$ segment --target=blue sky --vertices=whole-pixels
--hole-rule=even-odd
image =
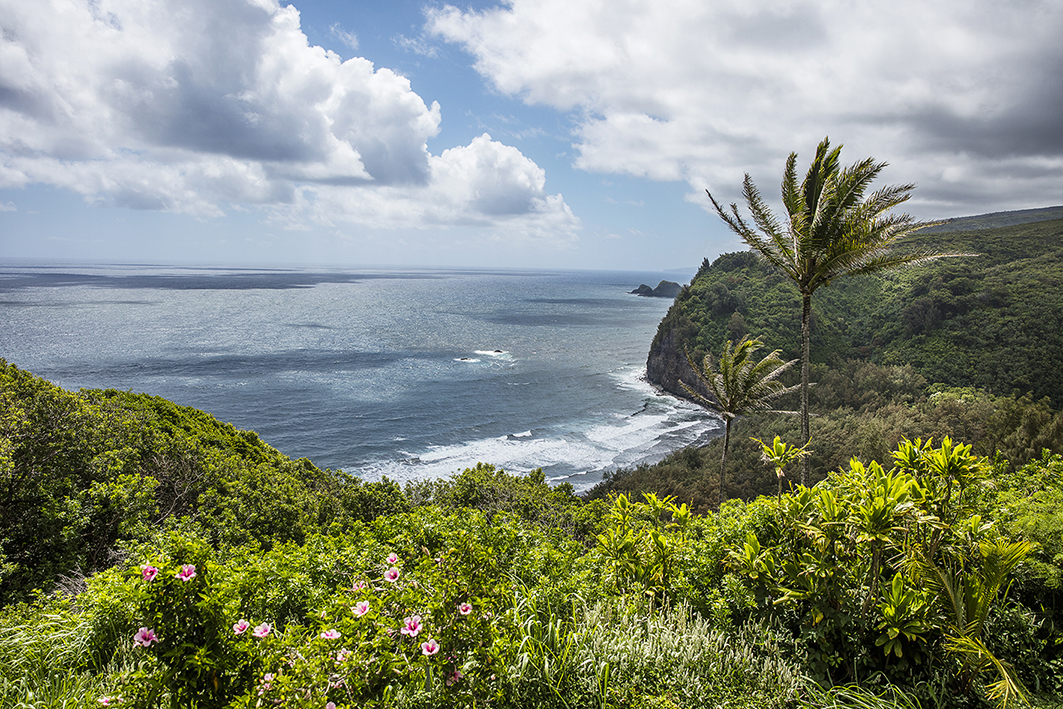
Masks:
[[[0,258],[180,263],[382,265],[644,269],[688,268],[742,246],[709,211],[704,189],[727,201],[738,200],[742,175],[748,171],[766,194],[774,195],[789,151],[807,159],[824,134],[843,144],[846,163],[870,156],[889,162],[882,183],[917,183],[908,212],[925,219],[1063,204],[1063,4],[1053,1],[905,0],[858,4],[842,0],[511,0],[505,3],[342,2],[323,0],[0,0]]]

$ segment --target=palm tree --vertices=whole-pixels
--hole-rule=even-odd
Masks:
[[[717,410],[726,423],[720,472],[718,506],[723,500],[723,486],[732,424],[737,417],[754,412],[771,410],[771,401],[797,388],[784,386],[778,379],[787,370],[796,363],[796,359],[789,362],[782,361],[777,350],[772,352],[760,361],[754,361],[753,353],[762,346],[762,341],[744,336],[732,351],[732,341],[727,341],[717,367],[710,353],[706,355],[700,367],[688,356],[691,369],[712,395],[715,401],[708,399],[686,382],[679,382],[700,405]]]
[[[907,265],[916,265],[944,256],[954,255],[921,250],[905,253],[894,253],[889,249],[899,238],[933,223],[917,222],[907,214],[889,214],[890,210],[908,200],[914,184],[882,187],[865,198],[866,190],[887,164],[869,158],[844,168],[840,166],[841,145],[831,150],[829,138],[823,139],[802,183],[798,186],[796,174],[797,153],[791,153],[787,161],[782,184],[782,200],[788,214],[785,229],[764,201],[747,173],[743,183],[743,195],[753,220],[753,227],[743,219],[736,204],[732,203],[728,212],[707,192],[718,216],[752,248],[793,280],[802,295],[801,445],[807,445],[810,439],[808,407],[811,299],[815,291],[840,276],[866,274]],[[808,484],[808,458],[802,461],[801,484]]]

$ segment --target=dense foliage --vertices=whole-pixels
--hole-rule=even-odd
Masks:
[[[1063,457],[1046,453],[1017,467],[960,443],[911,439],[875,455],[846,459],[819,485],[745,502],[736,499],[704,515],[660,492],[582,500],[566,486],[549,487],[540,471],[518,476],[482,464],[440,482],[369,484],[286,457],[247,433],[161,399],[112,391],[65,392],[12,366],[3,368],[2,472],[7,491],[3,519],[4,607],[0,614],[0,705],[16,707],[386,707],[471,706],[491,707],[980,707],[1012,705],[1023,698],[1059,707],[1063,680]],[[875,411],[944,410],[948,401],[971,409],[950,410],[958,421],[979,406],[1001,412],[1000,400],[970,392],[941,392],[925,398],[925,382],[911,370],[852,363],[849,377],[838,376],[830,395]],[[1041,404],[1009,398],[1015,421],[1036,416]]]
[[[307,459],[292,461],[248,431],[240,431],[203,412],[156,397],[113,390],[69,392],[0,360],[0,604],[28,598],[34,589],[51,589],[58,577],[110,567],[119,557],[124,543],[150,538],[161,526],[197,534],[217,547],[256,542],[267,548],[284,541],[301,542],[311,531],[348,528],[353,522],[404,509],[405,499],[394,495],[395,483],[365,483],[341,473],[320,470]]]
[[[930,384],[909,365],[882,366],[862,360],[850,360],[814,367],[816,385],[811,392],[812,410],[816,412],[809,458],[813,481],[823,480],[830,472],[846,467],[851,456],[864,460],[887,460],[890,452],[905,439],[950,437],[971,444],[975,453],[998,460],[1003,469],[1012,470],[1039,459],[1044,449],[1063,454],[1063,413],[1052,410],[1046,398],[1038,401],[1029,395],[996,396],[973,388],[953,388]],[[613,471],[589,494],[597,499],[620,493],[636,496],[646,491],[673,496],[702,512],[716,505],[722,440],[716,438],[703,448],[679,450],[658,463]],[[800,439],[799,423],[794,416],[761,414],[741,420],[737,435],[731,439],[724,496],[750,500],[761,494],[775,494],[777,482],[773,466],[763,461],[760,441],[770,442],[774,436],[793,444]]]
[[[958,387],[976,387],[996,395],[1031,394],[1036,401],[1047,397],[1055,408],[1063,407],[1063,236],[1063,219],[974,231],[949,231],[914,235],[910,237],[939,251],[975,254],[901,271],[855,279],[843,278],[818,292],[813,304],[811,346],[813,362],[832,364],[855,358],[885,365],[910,365],[925,379]],[[690,285],[681,292],[657,331],[653,351],[669,342],[672,358],[684,359],[687,348],[695,361],[746,334],[761,339],[769,349],[781,349],[786,359],[799,357],[801,297],[791,280],[751,252],[724,254],[711,264],[706,261]]]

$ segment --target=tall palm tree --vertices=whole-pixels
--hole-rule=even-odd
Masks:
[[[723,487],[732,425],[737,417],[754,412],[771,410],[771,401],[797,388],[784,386],[778,379],[782,374],[795,364],[797,359],[785,362],[779,357],[780,351],[774,351],[758,362],[753,359],[754,352],[762,346],[762,341],[744,336],[732,351],[732,341],[727,341],[717,365],[713,360],[711,353],[706,355],[700,367],[687,354],[691,368],[712,395],[715,401],[708,399],[686,382],[680,382],[686,391],[699,403],[707,408],[715,409],[725,421],[725,431],[719,483],[718,506],[723,500]]]
[[[828,138],[823,139],[802,183],[798,186],[796,171],[797,153],[791,153],[787,161],[782,184],[782,200],[788,215],[786,226],[781,226],[747,173],[743,183],[743,195],[753,221],[753,227],[743,219],[736,204],[732,203],[728,212],[706,191],[717,213],[730,228],[763,257],[793,280],[802,295],[801,445],[807,445],[810,439],[808,407],[811,299],[815,291],[840,276],[866,274],[907,265],[917,265],[949,254],[920,250],[897,254],[889,249],[899,238],[933,223],[917,222],[908,214],[889,214],[890,210],[909,199],[913,184],[886,186],[864,197],[870,185],[887,164],[869,158],[844,168],[840,166],[841,145],[832,150]],[[802,461],[801,484],[808,485],[808,458]]]

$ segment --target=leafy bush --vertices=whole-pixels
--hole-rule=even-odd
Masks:
[[[0,523],[0,604],[29,599],[35,589],[51,590],[61,575],[97,571],[116,562],[117,547],[150,540],[161,529],[182,529],[203,536],[216,548],[254,543],[267,547],[289,541],[299,542],[320,529],[345,530],[358,521],[409,510],[409,502],[394,482],[365,483],[342,472],[322,471],[305,459],[292,461],[248,431],[240,431],[203,412],[150,396],[110,390],[66,391],[0,360]]]
[[[575,495],[571,484],[565,483],[554,486],[547,485],[542,469],[536,469],[524,475],[512,474],[488,464],[479,463],[447,479],[412,482],[407,485],[406,496],[417,504],[438,506],[445,509],[475,509],[492,518],[500,514],[512,514],[524,520],[581,540],[587,540],[596,529],[603,510],[597,505],[586,505],[583,500]]]

